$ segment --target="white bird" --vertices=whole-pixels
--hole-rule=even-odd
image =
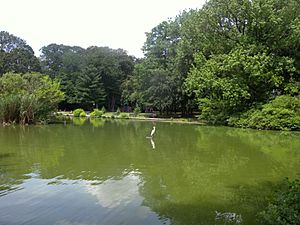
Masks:
[[[155,127],[154,125],[150,135],[151,137],[152,138],[155,132]]]

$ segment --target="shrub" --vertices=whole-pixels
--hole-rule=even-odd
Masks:
[[[128,119],[129,117],[127,113],[121,113],[119,116],[119,118],[124,119]]]
[[[98,109],[94,109],[92,113],[90,114],[92,118],[93,117],[101,118],[104,113],[102,113],[104,112]]]
[[[104,106],[101,108],[101,110],[103,113],[104,114],[107,112]]]
[[[27,73],[22,75],[13,73],[8,73],[0,77],[0,121],[7,123],[14,123],[14,122],[23,124],[28,123],[33,123],[47,120],[51,114],[55,111],[59,102],[63,100],[64,94],[58,89],[60,88],[59,84],[56,80],[52,80],[47,76],[37,73]]]
[[[300,218],[300,180],[298,179],[291,181],[287,179],[284,184],[283,188],[277,192],[272,200],[264,211],[259,214],[259,216],[264,223],[264,224],[275,225],[294,225],[299,224]]]
[[[84,110],[80,108],[76,109],[75,109],[73,113],[73,116],[76,117],[80,117],[82,112],[84,112]]]
[[[121,111],[119,107],[118,106],[116,113],[115,113],[117,116],[120,115]]]
[[[275,98],[275,99],[264,105],[260,108],[256,109],[255,108],[248,111],[240,116],[236,117],[232,117],[228,120],[228,124],[233,126],[242,127],[246,127],[260,129],[290,130],[300,130],[300,100],[299,98],[283,95],[284,96],[279,96]]]
[[[86,117],[86,112],[84,111],[80,113],[80,117]]]
[[[225,124],[229,116],[227,115],[231,114],[226,110],[226,104],[225,102],[220,100],[220,101],[213,100],[206,98],[202,99],[200,99],[198,105],[199,103],[201,115],[199,117],[200,120],[204,120],[211,124]]]
[[[141,110],[139,106],[135,107],[135,108],[133,112],[135,116],[138,116],[141,112]]]

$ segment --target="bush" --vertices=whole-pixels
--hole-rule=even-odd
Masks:
[[[86,112],[84,111],[80,113],[80,117],[86,117]]]
[[[211,124],[217,125],[217,124],[221,125],[226,124],[226,122],[229,117],[230,112],[227,110],[226,109],[226,104],[224,101],[218,100],[220,101],[213,100],[206,98],[199,100],[200,110],[200,114],[201,113],[199,117],[200,120],[204,120]]]
[[[101,108],[101,110],[103,113],[104,114],[107,112],[104,106]]]
[[[59,89],[59,84],[56,80],[52,80],[47,76],[37,73],[27,73],[22,75],[13,73],[8,73],[0,77],[0,122],[10,123],[14,123],[14,122],[23,124],[28,123],[34,123],[44,121],[46,121],[49,117],[56,109],[59,102],[63,100],[64,94]]]
[[[282,189],[277,192],[272,200],[264,211],[259,214],[259,218],[260,217],[264,224],[275,225],[295,225],[299,224],[300,218],[300,180],[298,179],[292,181],[286,180],[284,185]]]
[[[240,116],[236,117],[232,117],[228,120],[228,124],[233,126],[242,127],[246,127],[260,129],[288,130],[300,130],[300,99],[298,98],[284,95],[277,97],[273,100],[258,109],[252,109],[244,113]]]
[[[102,113],[104,112],[98,109],[94,109],[92,113],[89,115],[92,117],[101,118],[104,113]]]
[[[118,107],[116,112],[115,115],[118,115],[116,116],[120,115],[121,111],[119,107]]]
[[[139,106],[135,107],[135,108],[133,112],[135,116],[138,116],[141,112],[141,110]]]
[[[119,116],[119,118],[124,119],[128,119],[129,117],[127,113],[121,113]]]
[[[80,108],[76,109],[75,109],[73,113],[73,116],[76,117],[80,117],[82,112],[86,112],[82,109]]]

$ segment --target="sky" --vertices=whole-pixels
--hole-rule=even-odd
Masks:
[[[1,9],[0,18],[0,29],[23,39],[33,48],[37,57],[40,54],[39,49],[52,43],[61,44],[86,48],[90,46],[107,46],[114,49],[122,48],[127,51],[129,55],[133,55],[142,58],[143,54],[141,49],[146,39],[145,32],[150,32],[152,28],[169,18],[173,18],[185,9],[192,9],[201,8],[206,0],[0,0]]]

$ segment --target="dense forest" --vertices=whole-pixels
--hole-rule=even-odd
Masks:
[[[58,44],[51,44],[41,48],[41,56],[37,59],[32,49],[25,41],[5,31],[0,32],[0,73],[1,79],[8,79],[6,73],[25,74],[36,72],[49,76],[65,95],[59,106],[61,110],[81,107],[87,110],[104,107],[111,112],[119,108],[124,111],[130,111],[137,107],[145,111],[157,111],[166,115],[191,115],[198,112],[200,119],[210,123],[264,129],[283,129],[300,130],[300,2],[295,0],[210,0],[205,3],[202,8],[184,11],[174,18],[163,21],[146,34],[146,38],[143,48],[144,58],[138,59],[127,54],[126,50],[92,46],[86,49],[76,46],[69,46]],[[3,86],[0,81],[0,89],[3,95]]]

